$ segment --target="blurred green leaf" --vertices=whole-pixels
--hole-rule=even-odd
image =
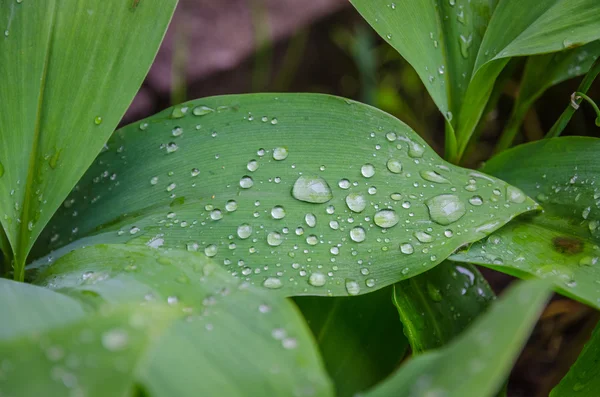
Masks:
[[[467,264],[456,264],[449,261],[445,261],[433,269],[410,279],[399,282],[394,287],[394,302],[398,310],[404,328],[404,332],[409,340],[413,353],[419,353],[446,345],[464,330],[478,315],[486,310],[489,304],[495,297],[493,292],[481,274],[474,266]]]
[[[383,38],[393,46],[415,69],[440,110],[452,126],[447,138],[452,161],[459,161],[481,117],[497,77],[511,57],[554,52],[591,42],[600,38],[600,2],[593,0],[540,0],[524,8],[521,0],[506,0],[495,2],[487,0],[435,0],[412,0],[393,2],[386,0],[351,0],[352,4]]]
[[[435,351],[423,354],[410,360],[396,372],[393,376],[364,395],[366,397],[411,396],[434,396],[441,395],[449,397],[477,396],[481,397],[494,396],[500,389],[537,319],[549,295],[547,283],[537,280],[533,281],[520,282],[518,286],[512,288],[485,313],[481,316],[463,333],[447,346]]]
[[[189,102],[118,130],[44,232],[35,255],[47,254],[49,249],[61,248],[37,263],[44,264],[81,245],[116,242],[193,251],[209,256],[239,278],[286,295],[357,295],[409,278],[437,265],[459,247],[482,238],[520,213],[537,208],[533,201],[514,188],[494,178],[446,163],[402,122],[374,108],[343,98],[310,94],[258,94],[207,98]]]
[[[15,255],[15,278],[22,280],[26,257],[35,240],[54,212],[89,166],[117,125],[144,78],[157,51],[177,2],[173,0],[122,1],[108,6],[104,0],[68,1],[64,0],[24,1],[3,0],[0,4],[2,10],[4,31],[0,44],[0,99],[3,108],[0,114],[0,208],[2,225],[6,231]]]
[[[590,339],[587,343],[576,361],[562,380],[550,393],[550,397],[570,397],[574,395],[584,397],[592,397],[597,395],[600,385],[600,364],[599,360],[600,354],[600,325],[597,325]]]
[[[296,297],[294,300],[299,307],[317,340],[324,361],[330,375],[336,386],[336,397],[353,396],[358,392],[366,390],[384,379],[393,372],[406,352],[408,345],[406,338],[401,338],[402,326],[398,320],[398,314],[391,302],[392,288],[387,287],[363,296],[330,298],[326,297]]]
[[[182,396],[215,395],[237,396],[260,395],[332,395],[332,387],[323,367],[310,331],[293,304],[262,290],[257,290],[246,283],[241,283],[202,255],[188,252],[154,250],[149,248],[120,245],[100,245],[74,251],[60,259],[37,278],[37,283],[75,297],[92,296],[99,306],[104,302],[114,305],[133,304],[137,307],[158,302],[168,306],[183,319],[173,323],[145,353],[145,361],[138,366],[135,378],[151,396]]]
[[[500,152],[511,146],[528,111],[536,100],[549,88],[571,78],[585,74],[600,54],[600,41],[594,41],[589,44],[560,52],[547,54],[531,57],[527,60],[518,95],[508,122],[497,145],[496,151]]]
[[[84,314],[84,310],[79,302],[63,295],[44,288],[0,278],[0,319],[4,319],[0,328],[0,341],[35,333],[39,333],[66,323],[79,320]]]
[[[520,217],[483,240],[474,244],[468,249],[452,256],[453,260],[480,264],[519,277],[539,277],[552,279],[558,292],[596,308],[600,308],[600,288],[598,282],[600,277],[600,164],[598,160],[600,153],[600,138],[566,137],[544,140],[522,145],[497,155],[486,164],[484,171],[513,183],[542,204],[544,211],[540,215]]]

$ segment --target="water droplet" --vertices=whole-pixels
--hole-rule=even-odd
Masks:
[[[315,227],[316,225],[317,220],[315,215],[311,213],[307,213],[305,216],[305,220],[306,224],[310,227]]]
[[[195,116],[203,116],[210,113],[214,112],[214,109],[211,108],[203,105],[199,105],[194,108],[192,112]]]
[[[288,156],[288,152],[287,148],[282,147],[278,147],[273,150],[273,159],[279,161],[286,159]]]
[[[223,215],[221,210],[219,209],[215,209],[211,211],[210,216],[212,220],[219,220],[223,218]]]
[[[280,279],[275,277],[269,277],[263,282],[263,286],[270,289],[278,289],[282,287],[282,283]]]
[[[249,176],[245,176],[241,178],[239,183],[240,187],[244,189],[248,189],[252,187],[254,183],[253,179]]]
[[[448,179],[447,179],[436,171],[428,170],[422,170],[424,171],[420,171],[420,175],[423,179],[431,182],[443,184],[448,183],[450,183]]]
[[[276,206],[272,208],[271,212],[271,216],[275,219],[282,219],[284,218],[286,214],[285,209],[281,206]]]
[[[393,159],[389,159],[386,164],[389,171],[396,174],[400,174],[402,171],[402,165],[400,161]]]
[[[421,158],[423,155],[425,150],[423,146],[417,143],[410,141],[409,140],[409,144],[408,155],[413,158]]]
[[[522,203],[526,200],[527,196],[521,190],[516,187],[509,185],[506,187],[507,200],[516,203]]]
[[[134,226],[132,227],[131,227],[129,232],[132,236],[133,235],[139,232],[140,230],[141,229],[135,226]]]
[[[453,231],[449,229],[446,229],[444,232],[445,237],[449,238],[453,236]]]
[[[172,142],[171,142],[166,145],[166,152],[169,153],[173,153],[179,149],[178,145],[176,143]]]
[[[427,243],[433,241],[433,236],[425,232],[420,231],[416,231],[414,234],[415,238],[417,238],[418,241],[422,243]]]
[[[128,344],[129,340],[129,335],[125,330],[121,329],[113,329],[106,332],[102,334],[102,344],[107,350],[114,351],[120,351],[126,348]]]
[[[401,200],[403,196],[401,195],[403,194],[397,193],[392,193],[390,196],[391,199],[395,201],[397,201]]]
[[[208,257],[213,257],[217,254],[218,248],[215,244],[211,244],[207,246],[206,246],[204,250],[205,255]]]
[[[366,234],[365,230],[361,227],[354,227],[354,228],[350,230],[350,238],[355,242],[363,242],[366,238]]]
[[[582,212],[582,217],[584,220],[587,219],[591,211],[591,207],[586,207]]]
[[[386,139],[390,142],[392,142],[396,140],[397,139],[397,135],[393,132],[389,132],[387,133],[386,134]]]
[[[374,223],[378,226],[384,228],[390,228],[394,226],[399,222],[399,218],[397,214],[394,210],[389,209],[385,209],[377,212],[374,217]]]
[[[297,179],[292,189],[292,196],[298,200],[313,203],[324,203],[330,201],[333,197],[332,191],[327,183],[323,178],[316,176],[306,176],[302,175]]]
[[[345,284],[346,290],[348,294],[354,296],[359,294],[360,292],[360,287],[359,283],[354,280],[346,279]]]
[[[141,124],[140,122],[139,129],[143,131],[146,130],[149,125],[147,122],[142,122]]]
[[[400,245],[400,251],[404,254],[410,255],[411,254],[415,251],[414,250],[413,246],[409,243],[404,243]]]
[[[367,178],[371,178],[375,173],[375,167],[371,164],[366,164],[361,167],[361,175]]]
[[[267,236],[267,243],[271,246],[278,246],[282,244],[283,240],[283,239],[282,235],[278,232],[270,232]]]
[[[318,244],[318,239],[316,235],[309,235],[306,239],[307,244],[308,244],[312,246]]]
[[[338,182],[338,186],[342,189],[346,189],[350,188],[351,184],[349,180],[347,179],[342,179]]]
[[[194,177],[198,176],[200,174],[200,170],[197,168],[193,168],[190,173],[191,176]]]
[[[483,200],[481,197],[481,196],[475,195],[468,200],[470,204],[475,206],[479,206],[483,204]]]
[[[176,187],[176,184],[174,183],[169,183],[171,184],[167,185],[166,191],[169,192],[173,191]]]
[[[94,120],[94,124],[99,125],[101,124],[103,120],[101,116],[96,116]]]
[[[465,206],[456,195],[449,194],[443,194],[429,199],[425,202],[428,208],[430,216],[433,221],[441,225],[448,225],[460,219],[466,212]]]
[[[247,164],[247,169],[251,172],[253,172],[257,170],[259,166],[257,161],[255,160],[250,160]]]
[[[366,197],[359,193],[351,193],[347,195],[345,200],[348,207],[351,211],[358,213],[362,212],[366,208],[367,202]]]
[[[246,239],[250,237],[252,233],[252,228],[253,227],[248,224],[242,224],[238,226],[237,230],[237,234],[240,239]]]
[[[172,136],[177,137],[181,136],[183,133],[183,128],[179,127],[176,127],[172,129]]]
[[[308,281],[310,285],[318,287],[324,286],[326,282],[326,278],[325,274],[318,272],[313,272],[309,277]]]
[[[158,183],[159,179],[157,176],[155,176],[150,179],[150,184],[152,185],[156,185]]]

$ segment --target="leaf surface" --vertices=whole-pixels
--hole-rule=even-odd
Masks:
[[[143,80],[152,62],[177,2],[172,0],[121,1],[108,7],[103,0],[72,1],[68,0],[23,1],[1,0],[0,5],[4,33],[0,40],[0,100],[3,110],[0,114],[0,219],[10,241],[16,262],[16,279],[22,279],[22,268],[30,248],[54,212],[89,166],[117,125]]]
[[[371,107],[337,97],[309,94],[258,94],[207,98],[182,104],[118,131],[67,200],[44,233],[36,255],[48,254],[47,248],[61,248],[37,264],[57,258],[77,246],[116,242],[198,252],[213,259],[239,278],[286,295],[358,295],[416,275],[435,266],[462,245],[480,239],[521,213],[537,207],[532,200],[500,180],[446,163],[401,121]]]
[[[581,137],[565,137],[544,140],[522,145],[497,155],[486,164],[484,171],[502,178],[514,184],[539,201],[545,210],[538,215],[520,217],[483,240],[452,256],[452,260],[479,264],[520,277],[536,277],[552,279],[558,292],[596,308],[600,308],[600,254],[600,165],[598,158],[600,151],[600,139]]]

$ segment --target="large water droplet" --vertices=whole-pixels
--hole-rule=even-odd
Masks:
[[[385,209],[377,212],[374,217],[374,221],[377,226],[384,228],[390,228],[394,226],[399,222],[399,218],[397,214],[394,210],[389,209]]]
[[[280,279],[275,277],[269,277],[263,282],[263,286],[270,289],[278,289],[282,287],[282,283]]]
[[[297,179],[292,189],[292,196],[298,200],[311,203],[324,203],[330,201],[333,197],[331,189],[327,183],[323,178],[316,176],[306,176],[302,175]]]
[[[527,196],[521,190],[516,187],[509,185],[508,184],[506,191],[507,196],[507,200],[516,203],[522,203],[526,200]]]
[[[205,255],[209,257],[213,257],[217,254],[218,248],[215,244],[211,244],[207,246],[206,246],[204,250]]]
[[[210,113],[214,112],[214,109],[211,108],[203,105],[199,105],[194,108],[192,112],[195,116],[203,116]]]
[[[254,183],[253,179],[249,176],[245,176],[241,178],[239,183],[240,187],[245,188],[243,189],[248,189],[252,187]]]
[[[400,161],[393,159],[389,159],[387,162],[387,167],[389,171],[393,173],[398,174],[402,172],[402,165]]]
[[[273,150],[273,159],[276,160],[280,161],[286,159],[288,156],[288,152],[287,148],[282,147],[278,147]]]
[[[315,235],[309,235],[306,239],[307,244],[313,246],[317,244],[318,244],[318,237]]]
[[[237,210],[238,206],[237,202],[234,200],[230,200],[226,203],[225,208],[228,212],[233,212]]]
[[[354,296],[359,294],[360,292],[360,286],[358,282],[354,280],[347,279],[345,282],[345,286],[348,293],[350,295]]]
[[[477,195],[472,197],[468,200],[470,204],[475,206],[479,206],[483,204],[483,199],[481,198],[482,197]]]
[[[422,243],[427,243],[432,241],[433,240],[433,236],[425,232],[420,231],[416,231],[414,234],[418,241]]]
[[[366,234],[365,230],[361,227],[354,227],[354,228],[350,230],[350,236],[353,241],[358,242],[363,242],[366,238]]]
[[[361,212],[366,208],[367,202],[366,198],[362,194],[356,193],[352,193],[348,194],[345,200],[347,205],[350,210],[357,213]]]
[[[428,208],[430,216],[433,221],[441,225],[448,225],[460,219],[466,212],[465,206],[456,195],[449,194],[443,194],[429,199],[425,202]]]
[[[286,214],[285,209],[281,206],[276,206],[272,208],[271,212],[271,216],[275,219],[282,219],[284,218]]]
[[[371,178],[375,173],[375,167],[371,164],[366,164],[361,167],[361,175],[367,178]]]
[[[315,215],[311,213],[307,213],[305,216],[305,220],[306,224],[310,227],[315,227],[316,225],[317,220]]]
[[[450,183],[448,179],[447,179],[443,176],[435,171],[429,170],[422,170],[424,171],[420,171],[420,176],[424,179],[431,182],[439,183],[443,184],[446,183]]]
[[[413,246],[409,243],[404,243],[400,245],[400,251],[404,254],[410,255],[411,254],[415,251],[414,250]]]
[[[318,272],[314,272],[309,277],[308,283],[312,285],[313,286],[320,287],[326,284],[326,276],[322,273]]]
[[[257,161],[255,160],[250,160],[247,164],[247,169],[251,172],[253,172],[257,170],[259,166]]]
[[[409,144],[408,155],[413,158],[419,158],[423,156],[425,150],[423,146],[417,143],[410,141],[409,140]]]
[[[278,232],[270,232],[267,236],[267,243],[271,246],[278,246],[282,244],[283,240],[283,239],[282,235]]]
[[[237,229],[237,233],[238,237],[242,239],[246,239],[250,237],[252,233],[252,228],[253,227],[248,224],[241,224]]]

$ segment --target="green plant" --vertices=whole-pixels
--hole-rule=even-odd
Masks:
[[[600,187],[599,139],[578,137],[545,139],[508,150],[526,110],[548,86],[591,70],[573,100],[579,105],[599,69],[600,5],[596,0],[540,0],[526,8],[517,0],[412,0],[408,1],[354,0],[353,4],[371,25],[414,66],[446,120],[446,163],[406,124],[374,108],[348,99],[315,94],[264,94],[221,96],[186,102],[113,132],[148,70],[176,4],[176,0],[99,1],[2,0],[0,8],[8,23],[0,45],[0,173],[1,245],[4,273],[17,280],[0,279],[0,395],[112,396],[117,395],[294,395],[437,396],[493,396],[498,392],[552,290],[600,309]],[[497,154],[478,172],[458,166],[501,79],[496,80],[511,57],[529,56],[517,103]],[[551,395],[564,396],[578,389],[593,395],[597,331],[579,360]],[[473,263],[525,278],[544,279],[521,282],[498,301]],[[414,356],[393,374],[409,344]],[[557,137],[572,113],[569,109],[552,134]],[[392,295],[397,312],[386,303]],[[406,336],[399,332],[398,312]]]

